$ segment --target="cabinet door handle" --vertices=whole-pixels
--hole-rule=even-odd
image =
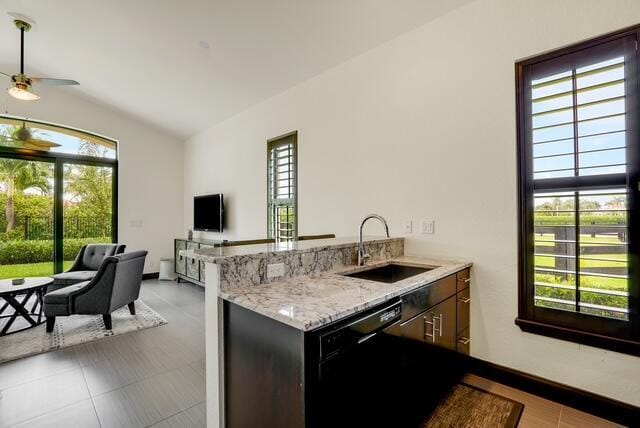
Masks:
[[[433,327],[434,337],[436,331],[438,332],[440,337],[442,337],[443,327],[443,315],[441,314],[437,317],[433,316]],[[439,320],[439,326],[437,329],[436,326],[436,320]]]
[[[465,283],[469,283],[471,280],[471,278],[467,278],[459,280],[461,282]]]
[[[462,344],[465,345],[469,344],[470,342],[470,338],[462,337],[460,337],[457,341]]]
[[[461,298],[458,298],[458,301],[462,303],[468,303],[472,300],[469,298],[463,297],[459,297]]]
[[[436,338],[435,331],[436,333],[435,324],[435,317],[431,318],[433,319],[432,321],[428,321],[426,316],[423,317],[424,321],[424,337],[427,338],[431,338],[433,344],[434,342],[435,344],[435,336]],[[427,333],[428,325],[432,326],[431,327],[431,334]]]

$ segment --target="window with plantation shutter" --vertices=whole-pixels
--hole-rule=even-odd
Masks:
[[[640,141],[638,137],[638,104],[637,29],[631,29],[517,63],[518,117],[520,246],[519,311],[517,322],[523,330],[633,353],[640,353],[638,311],[640,284],[638,253],[639,243]]]
[[[298,234],[297,229],[297,133],[290,134],[268,141],[267,147],[268,167],[268,236],[278,242],[295,240]]]

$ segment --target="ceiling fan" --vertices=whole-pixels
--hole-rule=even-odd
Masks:
[[[32,133],[26,126],[26,122],[22,121],[22,126],[13,133],[11,137],[2,137],[5,139],[14,142],[21,143],[23,148],[37,150],[43,150],[47,151],[52,148],[61,146],[60,144],[45,140],[36,138],[34,138]]]
[[[32,83],[57,86],[62,85],[78,85],[78,81],[67,79],[59,79],[36,77],[31,77],[24,74],[24,34],[31,29],[32,25],[28,22],[22,19],[14,19],[14,24],[20,32],[20,70],[18,74],[12,75],[6,73],[0,72],[3,75],[11,79],[13,86],[7,90],[10,95],[18,100],[31,101],[41,99],[38,95],[31,90]]]

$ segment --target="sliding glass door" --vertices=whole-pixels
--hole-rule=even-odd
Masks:
[[[87,164],[69,163],[65,162],[63,169],[63,205],[62,209],[63,241],[63,258],[65,264],[72,262],[82,245],[89,243],[98,243],[111,242],[115,239],[113,219],[114,207],[113,203],[114,179],[113,167]]]
[[[54,273],[54,226],[53,222],[55,185],[54,184],[54,163],[49,161],[30,160],[23,158],[0,156],[0,279],[35,276],[47,276]]]

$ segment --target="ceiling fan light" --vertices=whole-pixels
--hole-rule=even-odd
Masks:
[[[38,95],[30,91],[27,86],[19,85],[15,85],[17,86],[10,87],[7,91],[13,98],[24,101],[33,101],[41,99]]]

